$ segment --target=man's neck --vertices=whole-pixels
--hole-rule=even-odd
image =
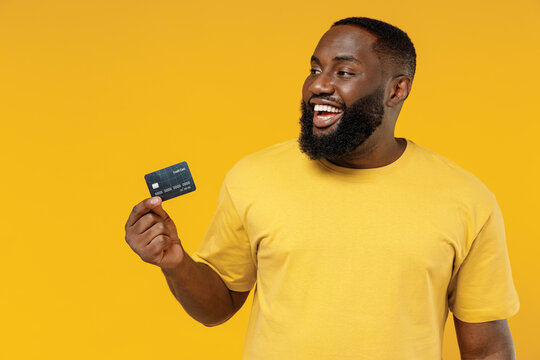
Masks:
[[[377,139],[373,137],[368,138],[365,142],[352,152],[340,157],[328,159],[327,160],[339,166],[350,168],[355,168],[362,169],[382,167],[390,164],[397,160],[403,153],[407,145],[407,141],[403,138],[395,138],[393,136],[387,140]]]

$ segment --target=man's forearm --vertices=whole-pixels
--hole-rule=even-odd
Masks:
[[[229,291],[217,273],[205,264],[196,262],[186,253],[184,253],[184,258],[178,267],[172,270],[166,270],[162,269],[172,293],[189,315],[206,326],[212,326],[220,324],[224,322],[231,317],[234,313],[232,300]]]
[[[461,355],[461,360],[516,360],[515,352],[513,346],[499,350],[493,353],[490,353],[486,355],[476,355],[478,356],[470,355]]]

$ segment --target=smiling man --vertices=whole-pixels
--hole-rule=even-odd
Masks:
[[[221,190],[217,210],[198,251],[190,257],[183,249],[173,222],[161,206],[160,198],[147,199],[135,206],[126,224],[126,241],[144,261],[160,266],[175,297],[193,318],[208,326],[220,325],[236,313],[255,288],[243,359],[325,359],[428,360],[441,359],[443,332],[449,309],[453,314],[462,359],[515,359],[513,344],[506,319],[519,311],[519,301],[512,279],[502,215],[494,194],[477,178],[451,161],[407,139],[393,137],[396,121],[414,79],[416,54],[413,44],[404,32],[384,22],[367,18],[349,18],[336,22],[322,37],[311,58],[311,69],[303,87],[300,137],[273,146],[241,159],[227,174]]]

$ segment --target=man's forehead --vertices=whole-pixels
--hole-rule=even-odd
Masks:
[[[371,51],[373,42],[377,40],[376,36],[357,26],[347,25],[338,25],[328,30],[321,38],[315,50],[315,53],[329,51],[333,53],[354,54],[359,54],[367,51]]]

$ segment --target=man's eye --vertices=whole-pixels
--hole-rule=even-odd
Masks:
[[[344,71],[338,71],[338,75],[343,76],[352,76],[355,74],[350,72]]]
[[[317,69],[310,69],[310,74],[314,75],[319,73],[320,71]]]

